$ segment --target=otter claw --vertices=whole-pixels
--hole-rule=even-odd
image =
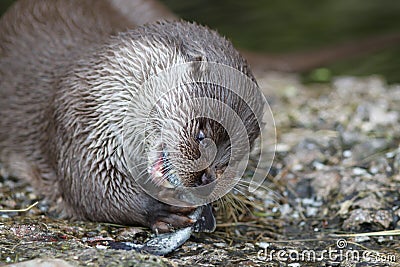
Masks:
[[[152,225],[152,231],[156,233],[156,235],[161,234],[159,233],[164,233],[171,232],[171,230],[172,226],[170,224],[160,221],[158,221]]]
[[[185,228],[194,224],[196,221],[186,216],[174,214],[169,214],[168,216],[164,217],[159,217],[151,227],[153,231],[155,231],[159,233],[165,233],[175,231],[176,229]]]

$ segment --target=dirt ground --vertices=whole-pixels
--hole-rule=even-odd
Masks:
[[[39,198],[30,186],[11,178],[0,178],[0,219],[0,265],[21,262],[37,258],[61,259],[66,261],[52,262],[53,266],[188,266],[400,266],[400,85],[387,85],[381,77],[356,78],[352,77],[338,77],[329,84],[303,85],[297,76],[278,73],[258,73],[259,84],[268,100],[275,119],[277,135],[276,156],[268,179],[261,188],[254,193],[248,193],[245,179],[232,193],[234,197],[224,205],[217,205],[218,223],[216,231],[210,234],[196,234],[178,250],[165,257],[150,256],[133,252],[109,249],[107,241],[128,241],[145,239],[149,233],[147,229],[106,224],[57,220],[51,212],[50,205]],[[11,212],[6,210],[28,207],[36,202],[40,202],[27,211]],[[263,149],[269,149],[274,146],[272,140],[266,140]],[[37,262],[31,262],[31,266],[39,266]]]

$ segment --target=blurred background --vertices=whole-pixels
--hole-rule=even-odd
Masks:
[[[251,0],[247,1],[229,0],[160,0],[167,6],[184,19],[207,25],[229,38],[238,48],[272,54],[283,54],[293,52],[311,51],[349,41],[363,39],[390,33],[400,33],[400,1],[386,0],[304,0],[300,1],[284,0]],[[302,74],[304,82],[329,82],[330,77],[338,75],[354,75],[361,76],[375,74],[382,75],[390,83],[400,82],[400,43],[380,51],[349,59],[343,58],[317,69],[306,71]],[[0,0],[0,13],[3,13],[14,0]]]

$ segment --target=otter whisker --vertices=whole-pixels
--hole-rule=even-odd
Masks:
[[[133,169],[137,168],[141,166],[147,166],[148,163],[146,162],[143,162],[139,163],[133,166],[130,166],[129,170],[131,171]]]
[[[268,192],[272,194],[272,196],[271,196],[274,201],[276,201],[280,199],[281,199],[285,198],[280,194],[274,190],[269,187],[265,185],[260,185],[259,189],[261,189]],[[246,190],[248,190],[248,186],[252,183],[250,181],[240,180],[237,185],[237,186],[241,186]]]

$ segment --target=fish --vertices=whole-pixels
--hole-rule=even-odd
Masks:
[[[163,256],[171,253],[184,244],[190,237],[193,232],[213,232],[216,227],[216,221],[212,211],[211,203],[206,205],[197,207],[193,213],[189,215],[190,218],[197,221],[193,225],[185,228],[179,229],[173,232],[160,234],[155,234],[148,240],[142,244],[139,244],[131,242],[109,242],[109,247],[113,249],[128,250],[133,250],[138,252],[161,256]]]

